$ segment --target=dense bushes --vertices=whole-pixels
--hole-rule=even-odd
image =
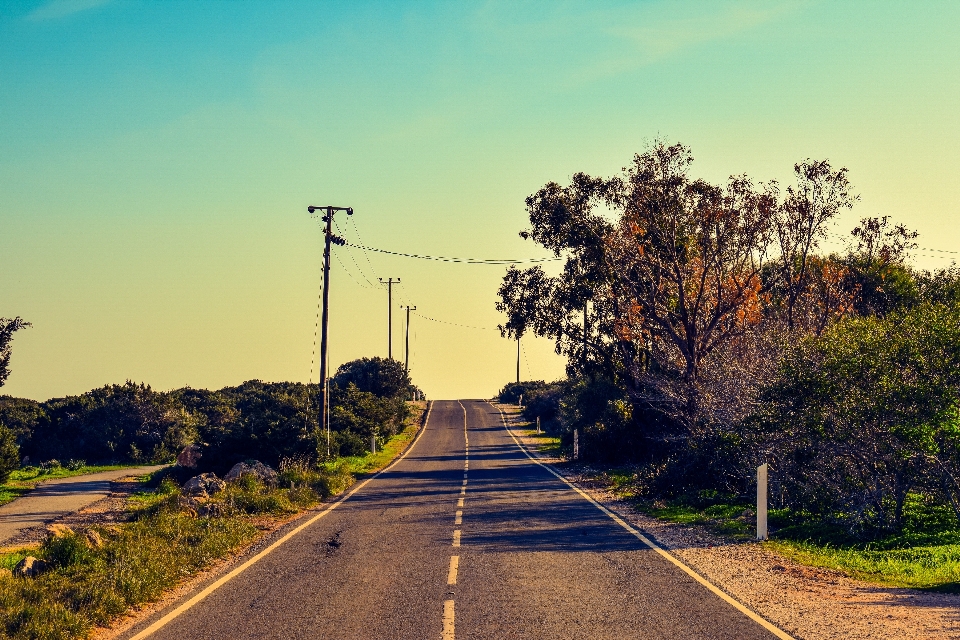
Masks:
[[[321,387],[299,383],[267,383],[256,380],[214,391],[187,388],[160,393],[143,384],[109,385],[80,395],[41,402],[0,395],[0,425],[8,425],[22,456],[28,456],[33,463],[54,459],[80,459],[92,462],[168,462],[188,443],[201,445],[201,469],[221,473],[240,460],[254,458],[276,467],[285,459],[321,459],[327,456],[326,434],[319,433]],[[399,363],[375,358],[350,362],[340,368],[331,386],[331,456],[364,454],[370,448],[370,435],[384,440],[395,433],[409,413],[404,398],[414,389]],[[10,453],[0,429],[0,476],[7,457],[15,461],[19,455]]]
[[[865,528],[900,529],[904,503],[910,492],[920,490],[950,503],[960,519],[960,418],[960,307],[924,304],[909,310],[892,312],[884,317],[852,318],[830,327],[822,336],[804,341],[788,354],[776,379],[762,391],[760,408],[754,418],[760,430],[760,440],[772,465],[787,482],[791,501],[797,506],[842,521],[853,531]]]

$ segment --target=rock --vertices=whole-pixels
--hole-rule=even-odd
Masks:
[[[49,563],[32,556],[27,556],[16,565],[13,571],[14,574],[22,577],[33,577],[39,574],[48,568]]]
[[[221,517],[227,514],[226,506],[221,502],[211,502],[200,505],[196,511],[197,515],[201,517]]]
[[[202,451],[200,446],[195,444],[185,446],[177,457],[177,465],[186,468],[196,468],[199,461],[202,456]]]
[[[205,497],[223,490],[226,486],[225,482],[217,477],[214,473],[204,473],[189,479],[183,486],[182,490],[185,495]]]
[[[228,472],[224,479],[230,482],[235,482],[245,475],[252,475],[265,484],[272,485],[276,484],[278,475],[275,470],[259,461],[253,461],[249,463],[244,462],[238,463]]]
[[[87,529],[84,533],[85,538],[90,546],[95,549],[101,548],[103,545],[103,540],[100,534],[96,530],[92,529]]]
[[[53,538],[71,536],[75,533],[69,526],[61,524],[52,524],[47,527],[46,530],[48,538]]]

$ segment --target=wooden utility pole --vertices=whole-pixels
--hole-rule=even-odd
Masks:
[[[404,370],[407,374],[409,371],[409,339],[410,317],[411,310],[416,310],[417,306],[408,306],[406,308],[406,321],[405,354]]]
[[[388,358],[392,360],[392,283],[400,283],[400,278],[394,280],[391,276],[386,282],[388,285]],[[382,284],[384,280],[382,277],[378,279]]]
[[[322,431],[326,431],[327,441],[327,456],[330,456],[329,398],[327,378],[328,374],[328,340],[329,294],[331,244],[343,245],[345,241],[341,238],[332,234],[333,215],[338,211],[346,211],[347,215],[353,215],[352,207],[323,206],[325,207],[308,206],[308,212],[312,214],[320,209],[326,212],[321,218],[325,223],[323,262],[323,288],[321,334],[320,379],[322,397],[320,426]]]
[[[519,385],[520,379],[520,366],[521,352],[520,337],[518,334],[517,341],[517,354],[516,377],[516,381]]]

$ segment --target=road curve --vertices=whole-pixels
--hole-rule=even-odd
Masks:
[[[435,401],[426,426],[406,457],[320,517],[243,569],[204,585],[128,631],[122,638],[168,640],[265,638],[392,639],[529,639],[678,638],[765,640],[776,636],[665,559],[523,453],[506,430],[495,407],[481,401]]]

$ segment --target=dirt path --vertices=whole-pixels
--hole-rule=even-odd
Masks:
[[[110,496],[112,482],[127,477],[145,475],[163,467],[159,465],[122,469],[47,481],[28,494],[0,507],[0,545],[8,545],[12,542],[18,540],[25,531],[35,529]]]

